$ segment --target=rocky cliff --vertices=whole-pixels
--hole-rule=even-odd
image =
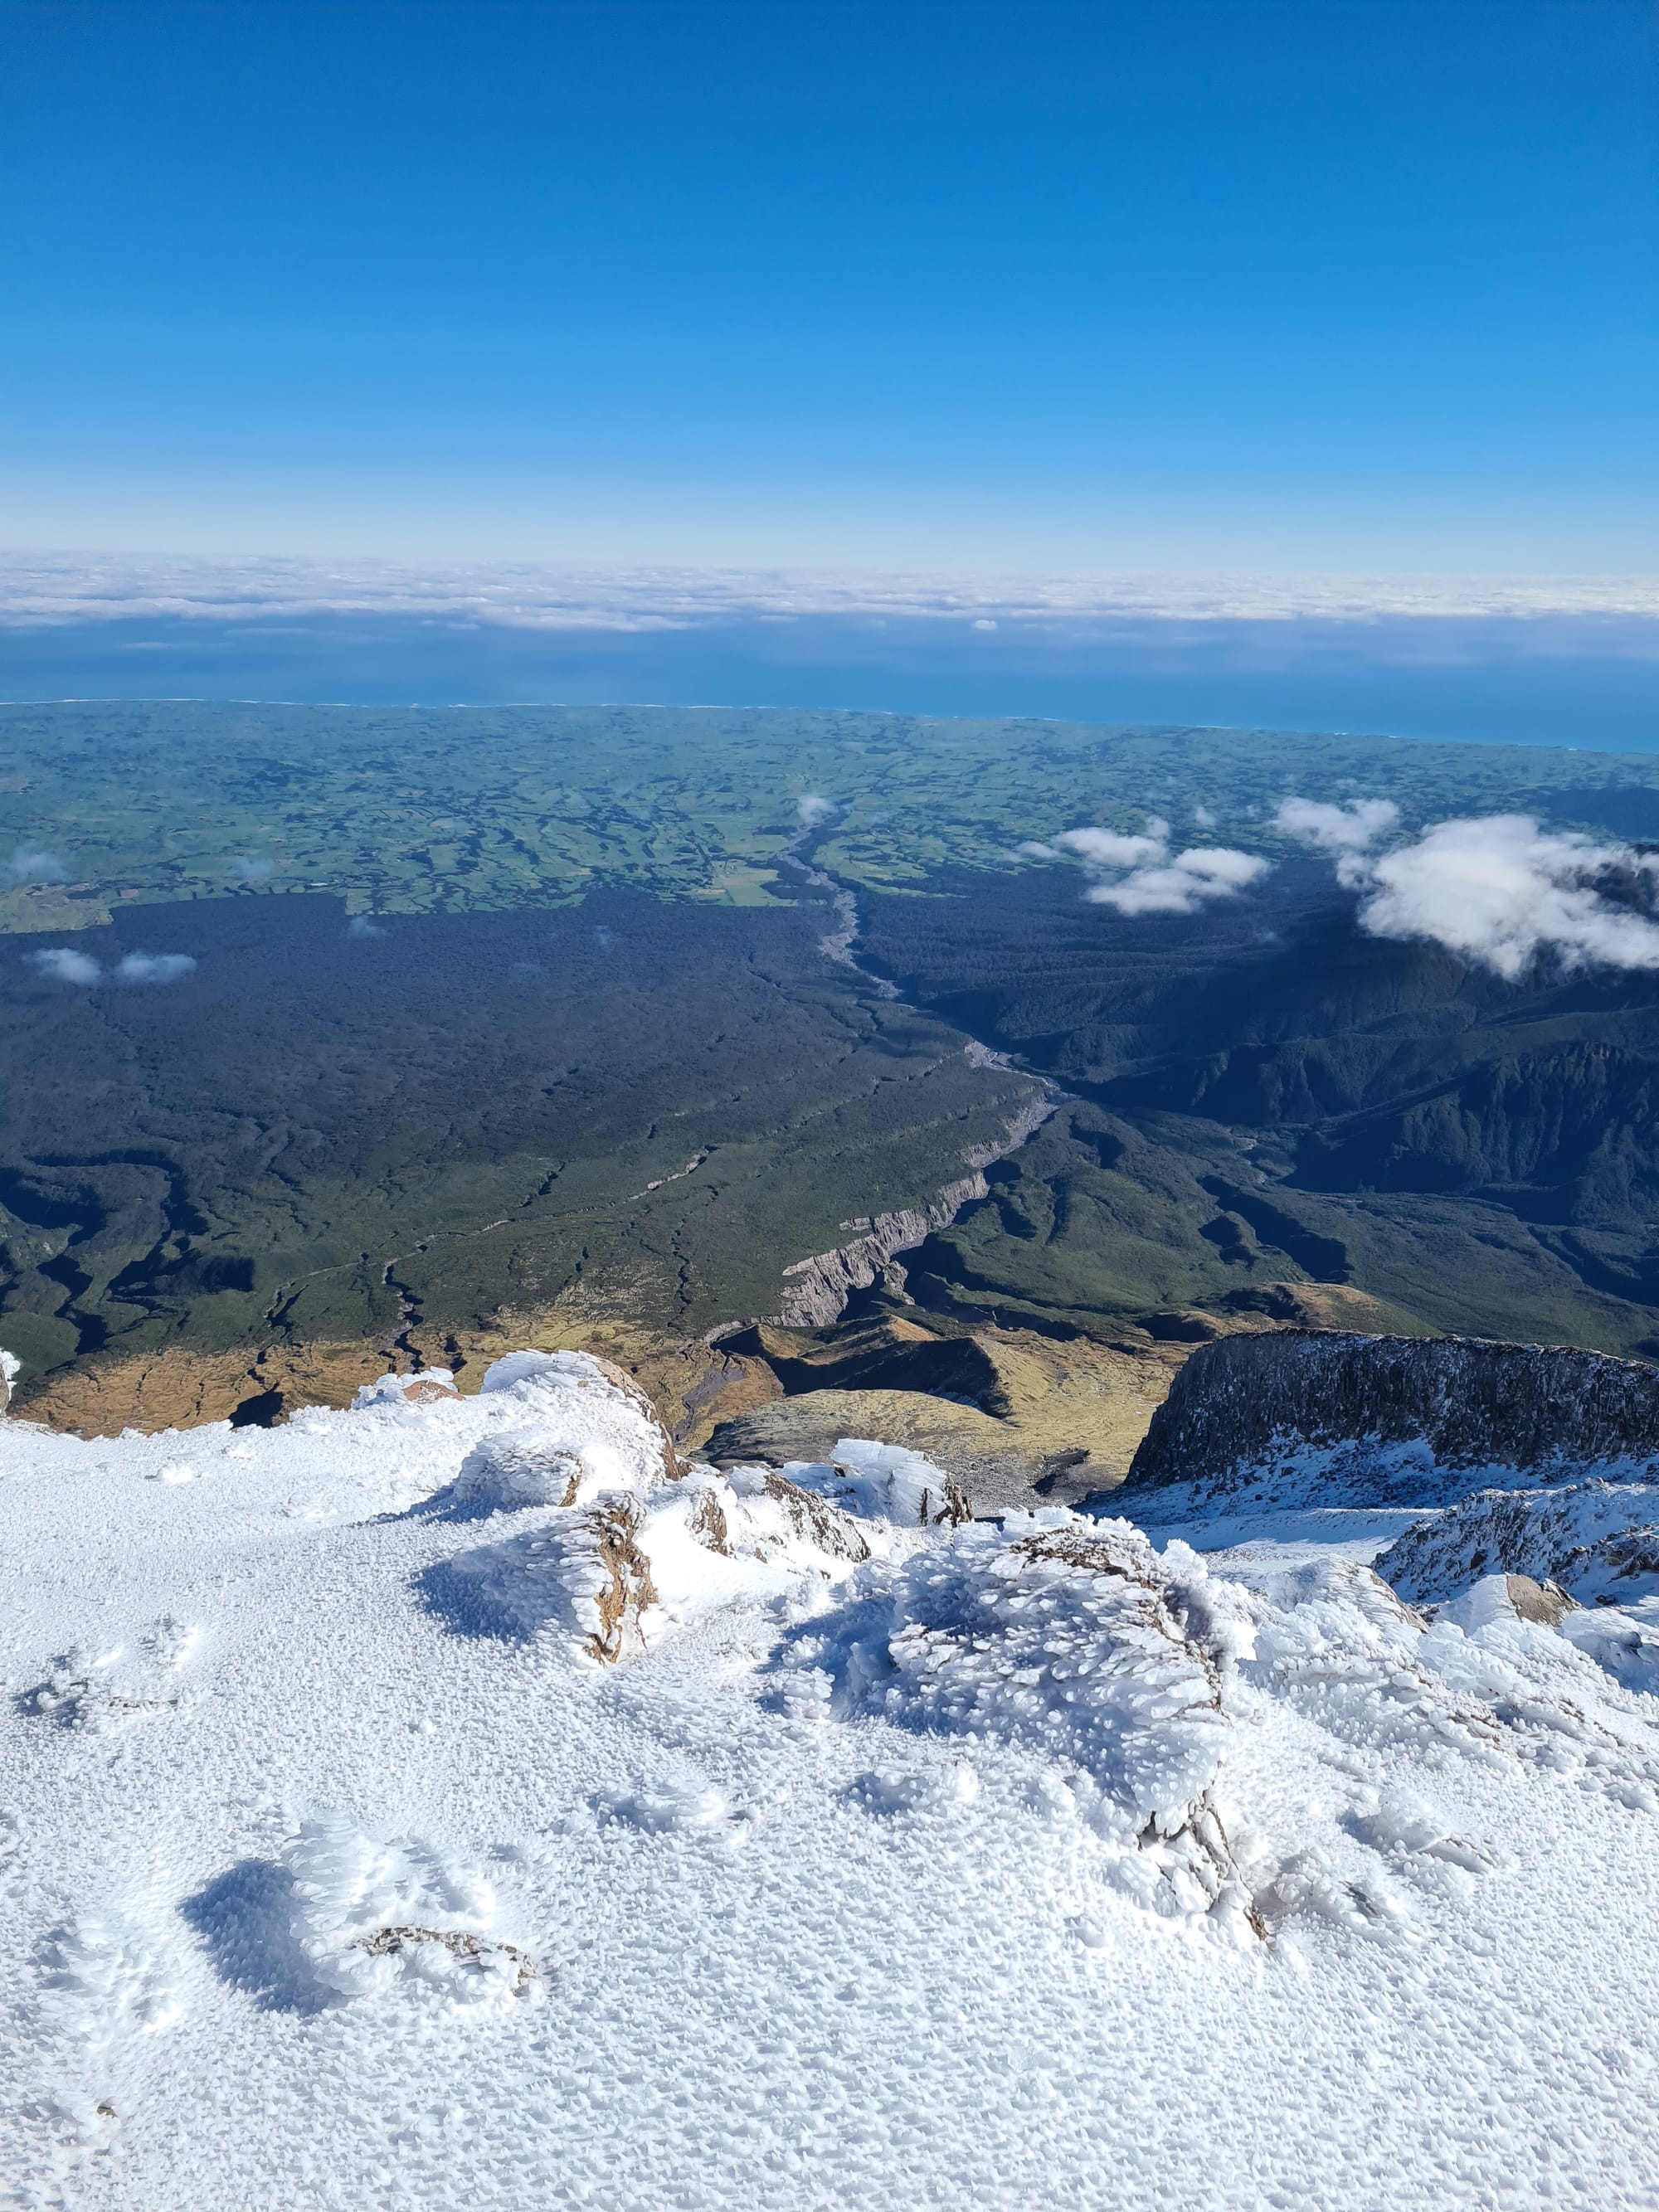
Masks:
[[[1200,1347],[1180,1371],[1139,1448],[1114,1510],[1133,1510],[1125,1492],[1198,1483],[1218,1493],[1267,1489],[1282,1503],[1292,1489],[1312,1503],[1439,1505],[1466,1496],[1482,1478],[1541,1483],[1615,1470],[1625,1480],[1659,1471],[1659,1368],[1573,1349],[1451,1339],[1412,1339],[1294,1330],[1223,1339]]]
[[[987,1195],[984,1175],[976,1169],[973,1174],[945,1187],[929,1207],[902,1209],[872,1217],[847,1245],[800,1261],[784,1269],[787,1285],[777,1321],[787,1327],[811,1328],[830,1324],[840,1316],[853,1290],[869,1288],[880,1276],[896,1291],[902,1288],[902,1271],[894,1276],[890,1265],[898,1253],[916,1249],[934,1230],[949,1224],[965,1204]]]

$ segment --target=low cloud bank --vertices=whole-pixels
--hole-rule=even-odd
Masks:
[[[1146,833],[1129,836],[1087,826],[1063,833],[1055,841],[1056,846],[1079,857],[1094,879],[1085,895],[1090,902],[1109,906],[1127,916],[1152,914],[1190,915],[1208,902],[1232,896],[1270,871],[1266,859],[1224,847],[1195,847],[1170,853],[1170,823],[1157,817],[1149,818]],[[1051,848],[1025,845],[1020,850],[1038,858],[1048,854]]]
[[[118,982],[158,985],[177,981],[194,972],[198,964],[194,957],[182,954],[150,954],[137,951],[124,957],[112,971]]]
[[[714,570],[662,567],[580,568],[524,562],[458,566],[371,561],[44,553],[0,555],[0,629],[42,629],[65,624],[160,618],[228,623],[343,616],[394,617],[521,629],[676,630],[750,618],[777,622],[825,617],[957,623],[979,631],[1168,620],[1186,623],[1531,618],[1547,615],[1659,617],[1659,579],[1650,576],[1569,578],[1267,574],[1192,575],[1059,574],[1043,577],[907,573]]]
[[[1551,956],[1569,969],[1595,964],[1625,969],[1659,969],[1659,922],[1650,917],[1659,897],[1659,858],[1621,843],[1599,843],[1583,833],[1547,830],[1533,816],[1520,814],[1455,818],[1430,826],[1413,840],[1375,854],[1369,848],[1396,823],[1398,810],[1387,801],[1354,801],[1341,808],[1294,798],[1280,805],[1274,825],[1308,845],[1336,856],[1339,881],[1360,895],[1359,925],[1379,938],[1433,942],[1513,981],[1541,957]]]
[[[1516,981],[1542,953],[1553,953],[1568,968],[1597,964],[1628,969],[1659,968],[1659,927],[1641,910],[1659,886],[1659,864],[1624,846],[1602,846],[1577,833],[1547,833],[1532,816],[1516,815],[1447,821],[1427,830],[1415,843],[1387,853],[1369,866],[1370,894],[1360,908],[1361,926],[1379,937],[1428,939]]]
[[[157,986],[176,981],[194,972],[198,963],[193,956],[179,954],[152,954],[142,951],[129,953],[107,970],[94,957],[71,947],[50,947],[22,956],[42,975],[69,984],[90,988],[109,981],[125,985]]]

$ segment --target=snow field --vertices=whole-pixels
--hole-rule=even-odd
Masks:
[[[0,2201],[149,2212],[414,2205],[1287,2206],[1650,2204],[1655,2200],[1651,1893],[1659,1707],[1562,1636],[1496,1608],[1425,1625],[1352,1559],[1195,1553],[1131,1527],[1046,1511],[993,1525],[921,1525],[857,1468],[665,1472],[653,1422],[600,1367],[566,1354],[467,1401],[386,1395],[252,1436],[222,1428],[100,1445],[0,1425],[9,1544],[0,1559],[0,1878],[14,1970],[0,1980]],[[622,1514],[653,1595],[623,1599],[614,1664],[590,1648],[619,1579],[592,1516]],[[564,1504],[522,1471],[603,1444],[622,1468]]]

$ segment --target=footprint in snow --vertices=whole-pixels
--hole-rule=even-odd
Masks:
[[[845,1793],[850,1802],[874,1815],[890,1817],[899,1814],[947,1813],[974,1804],[980,1794],[979,1777],[966,1760],[951,1759],[939,1766],[908,1771],[891,1770],[868,1771],[855,1778]]]
[[[178,1707],[184,1692],[183,1674],[199,1641],[199,1631],[165,1616],[140,1637],[92,1653],[80,1647],[55,1657],[44,1680],[16,1698],[16,1709],[24,1715],[53,1720],[61,1728],[96,1730]]]
[[[754,1808],[734,1802],[716,1787],[689,1787],[605,1795],[595,1800],[595,1809],[602,1820],[631,1827],[650,1834],[707,1837],[732,1846],[747,1841],[756,1820]]]

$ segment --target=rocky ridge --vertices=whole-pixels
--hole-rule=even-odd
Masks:
[[[1218,1496],[1287,1483],[1313,1503],[1340,1503],[1349,1494],[1371,1504],[1444,1505],[1477,1488],[1481,1474],[1544,1483],[1611,1474],[1630,1482],[1659,1472],[1659,1369],[1574,1348],[1457,1339],[1411,1339],[1286,1329],[1220,1340],[1200,1347],[1182,1369],[1135,1455],[1125,1492],[1199,1485]]]

